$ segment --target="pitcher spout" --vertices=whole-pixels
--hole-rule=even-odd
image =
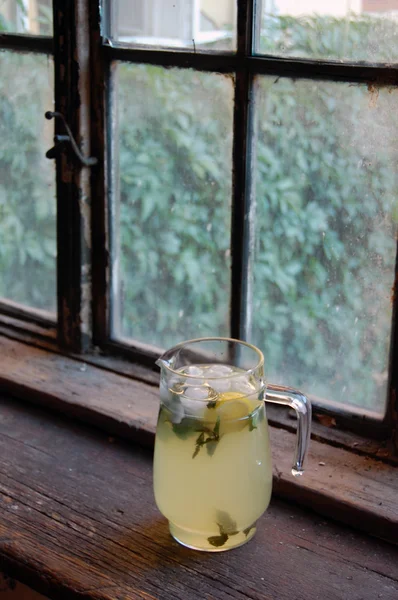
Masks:
[[[173,370],[176,361],[176,357],[178,354],[178,350],[181,348],[182,344],[180,344],[164,352],[155,362],[156,365],[159,366],[161,370]]]
[[[164,355],[160,356],[155,362],[156,365],[162,369],[166,368],[170,366],[170,364],[168,360],[164,359]]]

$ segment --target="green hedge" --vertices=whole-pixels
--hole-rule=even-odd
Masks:
[[[320,396],[380,410],[384,401],[391,309],[389,300],[395,257],[397,164],[395,90],[368,91],[366,87],[278,78],[262,78],[256,83],[253,188],[255,192],[255,240],[253,257],[252,341],[265,351],[268,375]],[[118,294],[114,312],[116,329],[127,336],[164,347],[193,336],[228,334],[230,285],[230,214],[232,154],[233,81],[225,76],[138,65],[120,65],[116,87],[119,91],[118,128],[115,146],[120,173],[120,207],[114,211],[115,225],[112,233]],[[0,92],[1,128],[7,123],[7,142],[0,149],[1,272],[0,293],[45,308],[54,287],[53,198],[38,185],[42,153],[37,125],[43,111],[37,96],[28,91],[11,98],[4,75],[16,68],[10,53],[2,55]],[[363,18],[357,27],[342,20],[314,20],[273,19],[264,33],[263,50],[288,49],[288,53],[322,57],[341,56],[343,44],[362,59],[373,22]],[[396,26],[392,23],[384,40],[386,59],[395,47]],[[41,270],[39,281],[32,266]]]

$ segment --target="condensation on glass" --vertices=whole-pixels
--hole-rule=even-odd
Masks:
[[[52,0],[1,0],[0,5],[0,32],[13,33],[27,33],[33,35],[44,35],[48,36],[52,35]]]
[[[270,0],[256,0],[255,53],[289,57],[346,61],[359,61],[396,63],[398,47],[398,2],[394,0]]]
[[[230,51],[236,49],[236,0],[169,0],[108,0],[107,5],[105,29],[111,39],[134,46],[147,45],[154,47],[162,47],[172,49],[188,49],[196,51]]]
[[[114,155],[118,161],[112,219],[114,224],[112,249],[113,267],[113,337],[126,337],[165,348],[186,338],[210,335],[227,335],[229,330],[230,274],[230,250],[233,95],[233,78],[225,76],[201,73],[190,70],[164,69],[151,66],[118,63],[114,83]]]
[[[32,55],[1,51],[0,56],[0,269],[0,297],[53,313],[56,309],[56,214],[54,162],[45,158],[45,151],[53,145],[53,126],[43,117],[45,110],[53,110],[53,62],[49,57],[42,55]]]
[[[251,219],[254,235],[250,265],[252,277],[249,287],[248,338],[265,352],[270,380],[299,387],[319,402],[335,402],[357,406],[382,415],[386,405],[392,314],[392,289],[394,281],[398,211],[398,142],[397,90],[318,81],[259,78],[256,85],[255,106],[254,189]]]

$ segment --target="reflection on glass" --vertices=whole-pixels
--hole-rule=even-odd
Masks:
[[[170,0],[108,0],[107,4],[108,14],[108,28],[112,39],[135,46],[140,45],[174,48],[185,48],[198,51],[209,50],[234,50],[236,46],[236,0]]]
[[[385,408],[392,309],[390,296],[393,284],[396,249],[395,238],[398,217],[397,186],[398,144],[397,90],[371,89],[343,84],[264,78],[258,84],[256,102],[257,141],[255,151],[255,251],[252,257],[253,289],[250,305],[252,320],[250,340],[265,351],[271,380],[303,388],[304,392],[321,399],[355,405],[379,412]]]
[[[118,195],[121,200],[114,205],[116,227],[113,233],[113,329],[116,336],[128,337],[159,346],[167,347],[185,338],[227,334],[229,325],[230,261],[230,209],[231,187],[233,82],[230,77],[175,69],[164,70],[151,66],[119,64],[115,90],[116,120],[118,131],[115,153],[119,160]]]
[[[398,0],[316,0],[261,0],[256,2],[256,38],[255,49],[257,53],[276,55],[286,57],[294,57],[343,61],[396,62],[398,47]]]
[[[52,62],[47,56],[18,54],[3,51],[0,55],[0,265],[0,296],[32,307],[55,312],[56,302],[56,268],[55,177],[54,162],[45,158],[45,152],[52,144],[53,125],[44,119],[44,111],[53,108]]]
[[[52,0],[0,0],[0,31],[10,33],[26,33],[34,35],[52,35]]]

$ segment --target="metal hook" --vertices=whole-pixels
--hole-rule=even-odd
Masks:
[[[45,114],[45,118],[49,120],[55,118],[61,120],[68,135],[55,135],[54,138],[55,146],[48,150],[46,154],[46,158],[52,159],[56,158],[66,142],[70,143],[75,154],[82,164],[87,167],[93,166],[98,163],[98,159],[94,157],[89,157],[87,158],[83,156],[64,117],[60,112],[47,111]]]

